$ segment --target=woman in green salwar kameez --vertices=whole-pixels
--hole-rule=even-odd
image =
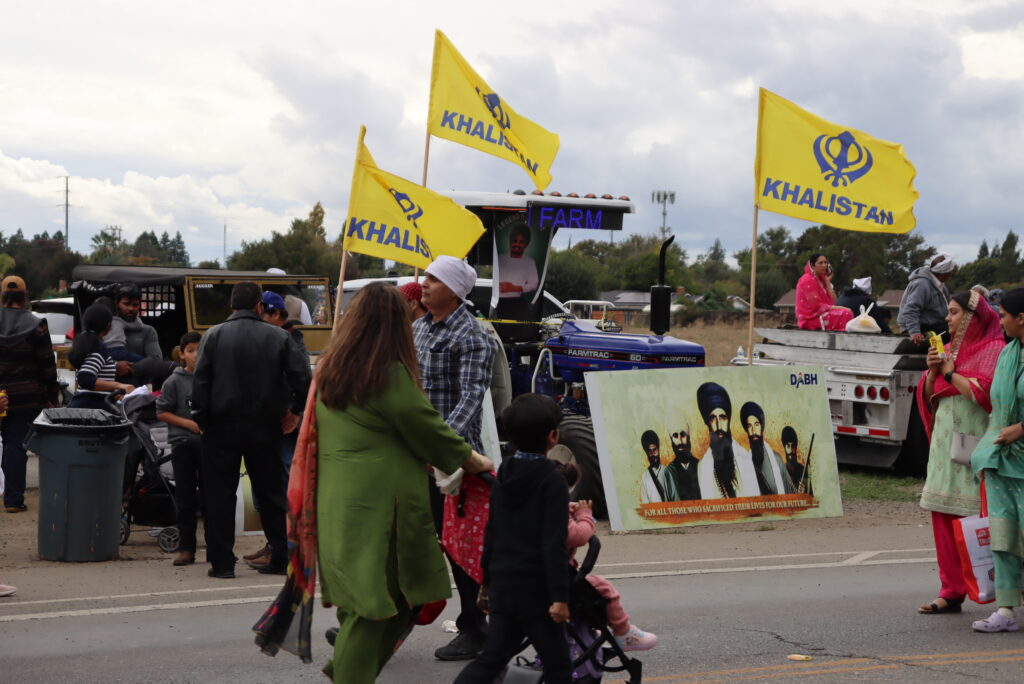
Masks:
[[[1017,631],[1020,625],[1012,610],[1021,604],[1021,562],[1024,551],[1022,536],[1024,532],[1024,429],[1022,404],[1024,400],[1024,354],[1021,349],[1024,338],[1024,287],[1005,292],[1000,304],[1000,321],[1010,341],[1000,355],[992,388],[993,409],[988,430],[971,457],[973,472],[983,479],[987,497],[991,545],[995,568],[996,611],[987,619],[973,622],[974,631],[986,632]]]
[[[447,571],[436,535],[428,494],[428,463],[450,473],[461,467],[469,474],[491,469],[494,464],[477,453],[443,421],[421,390],[408,308],[398,289],[384,283],[372,283],[357,293],[317,366],[317,523],[318,553],[324,603],[336,606],[340,624],[333,659],[324,670],[337,682],[358,683],[373,682],[411,624],[414,608],[451,596]]]

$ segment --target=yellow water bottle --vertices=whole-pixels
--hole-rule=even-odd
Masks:
[[[946,354],[943,341],[940,335],[934,332],[928,332],[930,346],[936,350],[940,359],[945,360],[946,358]]]

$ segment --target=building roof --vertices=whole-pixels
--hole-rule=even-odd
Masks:
[[[796,301],[796,289],[794,288],[782,295],[773,305],[775,307],[795,307]]]
[[[905,290],[901,289],[889,289],[880,294],[877,298],[878,303],[884,302],[886,306],[892,306],[898,308],[901,304]]]
[[[617,309],[629,309],[633,308],[640,309],[650,304],[651,296],[649,291],[612,290],[599,293],[599,299],[613,303]]]

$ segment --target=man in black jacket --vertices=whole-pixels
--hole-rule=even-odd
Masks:
[[[260,503],[260,519],[272,551],[271,562],[258,570],[265,574],[285,574],[287,566],[286,517],[286,488],[280,458],[282,437],[296,429],[308,390],[309,373],[290,334],[261,320],[261,290],[255,282],[240,282],[233,287],[230,304],[234,312],[225,322],[213,327],[203,338],[193,380],[192,414],[203,432],[202,476],[204,484],[205,534],[210,577],[234,578],[234,516],[241,459]]]
[[[570,684],[571,668],[564,624],[569,618],[569,572],[566,542],[568,526],[568,488],[565,480],[545,454],[558,443],[558,426],[563,416],[553,399],[536,393],[518,396],[502,413],[502,421],[508,436],[518,449],[515,455],[502,463],[492,492],[482,559],[483,581],[480,593],[481,607],[490,614],[490,623],[483,651],[458,676],[455,684],[471,684],[494,681],[511,658],[518,652],[525,635],[543,661],[545,682],[549,684]]]

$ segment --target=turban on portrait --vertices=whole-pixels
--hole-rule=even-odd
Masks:
[[[701,384],[697,391],[697,398],[698,408],[706,424],[709,421],[711,412],[715,409],[722,408],[727,415],[731,415],[731,403],[727,392],[722,386],[712,382]]]
[[[642,448],[643,447],[645,451],[649,445],[660,446],[660,442],[659,438],[655,432],[651,430],[647,430],[642,434],[641,439]]]
[[[764,411],[756,402],[746,402],[741,408],[740,414],[741,424],[746,429],[747,419],[752,415],[757,417],[762,426],[764,425]]]

